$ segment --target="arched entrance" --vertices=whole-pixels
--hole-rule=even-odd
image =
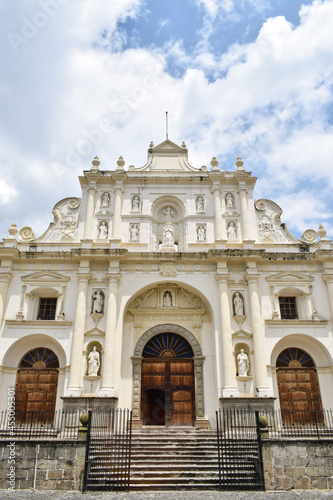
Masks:
[[[58,382],[58,374],[59,362],[55,353],[48,348],[38,347],[25,354],[20,363],[17,375],[16,388],[16,406],[17,418],[21,420],[31,419],[38,420],[38,415],[44,413],[43,420],[45,420],[45,411],[52,421],[55,408]]]
[[[279,354],[277,361],[277,378],[282,418],[285,423],[294,423],[299,422],[310,423],[318,419],[322,422],[322,405],[317,373],[313,360],[306,352],[301,349],[292,347],[284,350]]]
[[[210,423],[205,419],[204,398],[203,367],[204,358],[199,342],[188,330],[180,326],[172,324],[164,324],[153,327],[144,333],[137,342],[132,359],[133,367],[133,426],[138,427],[145,425],[194,425],[198,427],[208,427]]]
[[[146,345],[142,354],[141,399],[142,417],[143,425],[193,425],[195,417],[195,402],[193,356],[193,351],[189,343],[182,337],[174,333],[167,332],[154,336]]]

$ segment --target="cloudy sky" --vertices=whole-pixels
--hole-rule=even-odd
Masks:
[[[31,226],[38,237],[53,219],[52,208],[62,198],[81,195],[77,176],[90,167],[92,158],[98,154],[102,169],[115,169],[118,156],[123,155],[127,165],[144,165],[150,140],[156,145],[165,139],[165,111],[169,112],[169,138],[179,145],[184,139],[189,150],[189,161],[194,167],[208,166],[213,155],[217,157],[223,170],[233,170],[237,155],[244,159],[244,167],[258,177],[256,198],[270,198],[282,206],[282,219],[298,238],[305,229],[323,224],[333,239],[333,142],[332,138],[333,106],[333,0],[134,0],[1,0],[0,5],[0,213],[0,239],[7,235],[13,221],[18,227]]]

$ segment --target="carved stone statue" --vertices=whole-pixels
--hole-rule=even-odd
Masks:
[[[108,235],[108,226],[106,222],[107,221],[102,221],[99,226],[98,237],[98,238],[103,239],[107,239]]]
[[[233,193],[227,193],[225,199],[227,209],[228,208],[230,208],[234,207],[234,198],[232,194]]]
[[[174,244],[174,229],[171,223],[169,222],[167,222],[164,228],[162,240],[163,245],[169,246],[173,246]]]
[[[233,300],[234,314],[236,316],[243,316],[244,314],[244,302],[239,292],[235,292]]]
[[[199,211],[204,211],[204,200],[202,196],[198,196],[196,200],[196,210]]]
[[[170,292],[168,291],[166,292],[165,293],[163,299],[163,306],[166,307],[172,307],[172,296]]]
[[[235,239],[237,238],[237,234],[235,224],[234,222],[230,222],[227,229],[228,239]]]
[[[135,211],[139,211],[140,205],[140,200],[139,195],[138,197],[137,195],[133,197],[132,202],[132,210]]]
[[[200,241],[205,241],[206,239],[206,230],[204,225],[199,225],[197,229],[197,239]]]
[[[94,346],[92,351],[89,353],[88,358],[88,375],[91,376],[98,376],[98,371],[100,367],[100,355],[98,351],[97,350],[96,346]]]
[[[92,298],[93,302],[92,313],[96,313],[101,314],[103,313],[103,309],[104,299],[102,292],[98,289],[93,293]]]
[[[104,192],[102,195],[101,202],[101,206],[104,207],[108,207],[110,203],[110,194],[108,192]]]
[[[130,225],[130,240],[133,241],[137,241],[139,238],[139,225],[137,224],[134,224]]]
[[[237,355],[238,375],[239,376],[248,376],[249,364],[248,356],[247,355],[244,351],[244,349],[240,349],[240,351],[238,355]]]

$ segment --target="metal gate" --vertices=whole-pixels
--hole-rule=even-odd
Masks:
[[[223,409],[216,412],[218,449],[219,469],[219,482],[221,490],[265,490],[264,479],[261,441],[259,423],[259,411],[239,409]]]
[[[89,419],[87,433],[86,453],[84,477],[83,484],[83,491],[90,490],[128,490],[130,478],[131,446],[132,420],[132,413],[130,410],[96,409],[89,412]]]

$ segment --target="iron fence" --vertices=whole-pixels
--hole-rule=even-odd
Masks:
[[[218,456],[219,476],[220,490],[265,490],[263,467],[261,437],[259,423],[259,412],[245,409],[224,409],[216,412]]]
[[[18,411],[4,411],[0,412],[0,439],[8,440],[19,439],[32,439],[36,440],[40,439],[57,440],[76,440],[78,437],[78,431],[81,426],[80,421],[80,416],[88,411],[76,409],[78,410],[37,411],[30,411],[26,412]]]
[[[260,410],[259,414],[267,419],[267,427],[262,427],[261,433],[266,437],[281,439],[305,438],[318,439],[329,438],[333,438],[333,409],[327,410]]]
[[[88,490],[105,490],[109,489],[116,490],[128,490],[130,481],[131,447],[132,425],[132,411],[125,409],[103,409],[97,410],[89,411],[89,417],[86,448],[86,455],[83,487],[83,491]]]

